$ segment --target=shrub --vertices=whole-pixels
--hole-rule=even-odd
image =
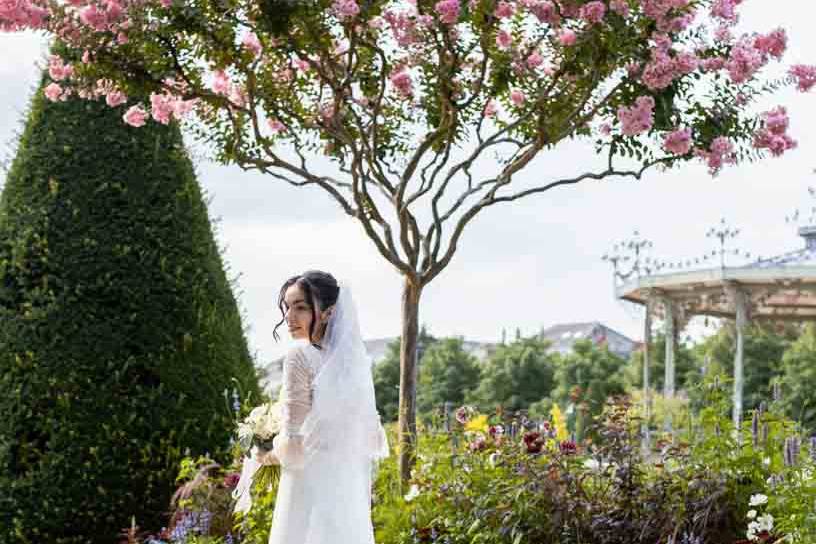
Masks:
[[[109,543],[134,515],[140,524],[150,528],[163,520],[184,451],[194,456],[210,451],[216,460],[226,457],[233,423],[225,389],[237,384],[246,394],[260,394],[238,311],[212,232],[205,205],[177,126],[153,123],[136,132],[120,121],[124,109],[84,100],[46,101],[41,88],[34,96],[25,128],[0,201],[0,415],[0,542]]]

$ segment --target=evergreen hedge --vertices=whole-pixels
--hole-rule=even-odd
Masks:
[[[151,122],[140,128],[127,127],[121,119],[126,107],[110,108],[101,101],[71,100],[53,103],[43,97],[43,83],[35,94],[17,153],[0,199],[0,543],[110,543],[132,517],[144,528],[161,528],[182,456],[209,453],[217,460],[226,460],[232,426],[231,403],[224,390],[237,384],[244,393],[260,394],[239,311],[227,278],[204,201],[178,127]]]

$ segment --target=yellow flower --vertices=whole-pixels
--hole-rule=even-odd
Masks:
[[[470,420],[465,426],[465,430],[472,431],[479,431],[486,432],[489,426],[487,421],[489,416],[481,414],[475,417]]]
[[[568,433],[564,416],[556,402],[551,409],[552,422],[556,433],[556,439],[560,442],[568,439]]]

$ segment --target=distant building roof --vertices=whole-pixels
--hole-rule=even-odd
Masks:
[[[386,357],[388,345],[393,342],[399,341],[399,337],[390,337],[378,339],[368,340],[364,341],[368,353],[375,365]],[[484,361],[492,352],[496,345],[495,343],[489,343],[466,340],[461,337],[462,339],[462,344],[464,351],[473,356],[480,361]]]
[[[632,352],[638,349],[639,343],[597,321],[590,322],[558,324],[544,329],[540,332],[540,337],[551,342],[551,350],[564,354],[570,353],[576,341],[584,339],[589,340],[597,345],[606,344],[611,352],[624,358],[628,358]]]

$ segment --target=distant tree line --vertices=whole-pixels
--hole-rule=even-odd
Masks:
[[[561,354],[550,349],[550,342],[536,335],[527,338],[517,334],[515,340],[499,344],[483,362],[467,352],[461,337],[435,338],[424,327],[420,334],[423,350],[419,366],[417,405],[420,419],[426,421],[439,414],[445,402],[475,405],[482,413],[509,412],[526,409],[531,417],[547,417],[555,403],[568,415],[572,428],[582,432],[600,415],[607,397],[627,393],[638,393],[642,386],[642,351],[636,351],[628,360],[589,340],[578,340],[569,354]],[[777,382],[782,393],[779,400],[789,416],[809,430],[816,430],[816,397],[811,392],[816,390],[816,327],[809,325],[754,323],[746,329],[744,349],[745,371],[744,406],[749,410],[772,398],[772,387]],[[675,362],[678,396],[688,399],[692,409],[699,408],[703,379],[719,374],[728,380],[733,371],[735,336],[733,325],[726,322],[712,335],[695,344],[677,340]],[[375,367],[374,376],[378,407],[385,420],[396,421],[398,408],[399,344],[398,338],[388,346],[385,357]],[[663,389],[666,336],[657,333],[651,343],[651,387],[659,394]]]

